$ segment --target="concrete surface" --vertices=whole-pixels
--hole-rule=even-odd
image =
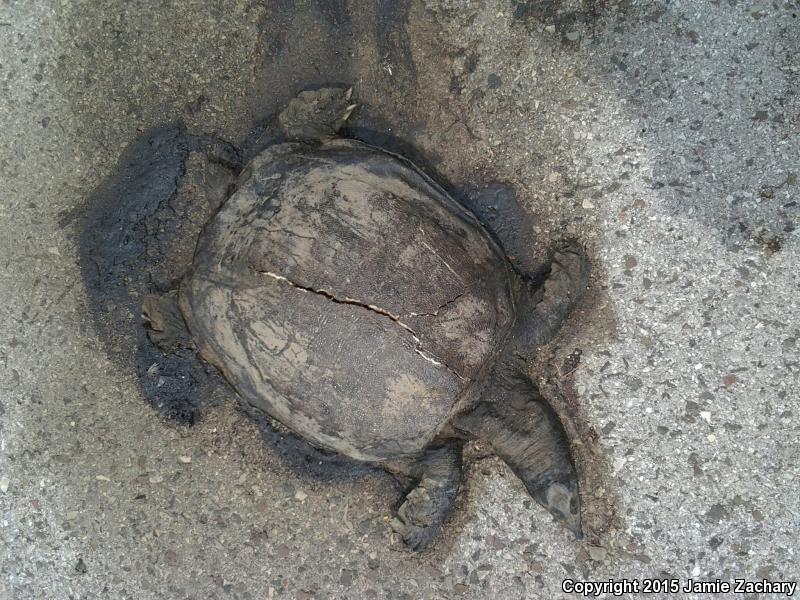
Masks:
[[[799,579],[800,475],[798,202],[800,163],[800,5],[787,1],[555,2],[440,0],[399,3],[238,0],[224,5],[206,0],[152,2],[3,2],[0,10],[0,598],[559,598],[563,578]],[[457,191],[495,180],[511,185],[537,220],[532,234],[544,239],[580,237],[596,260],[592,297],[565,336],[539,362],[550,363],[548,390],[568,407],[580,460],[588,539],[578,544],[525,496],[522,487],[497,460],[474,458],[458,510],[433,550],[411,556],[391,537],[387,519],[400,491],[386,475],[309,465],[300,469],[229,403],[210,409],[193,429],[165,423],[142,401],[132,368],[110,358],[92,325],[78,267],[75,224],[66,219],[113,170],[123,148],[147,127],[181,118],[192,131],[216,133],[236,143],[301,87],[324,80],[353,82],[372,135],[390,133],[411,145]],[[577,347],[582,361],[571,374],[557,365]]]

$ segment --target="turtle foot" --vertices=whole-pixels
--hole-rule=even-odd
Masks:
[[[424,485],[423,481],[419,486],[413,489],[406,497],[391,524],[394,531],[400,535],[407,546],[413,550],[420,550],[427,546],[438,531],[444,518],[438,514],[442,512]]]
[[[530,296],[534,304],[526,319],[519,342],[523,352],[531,352],[548,343],[556,335],[571,312],[586,293],[590,271],[590,265],[582,248],[576,244],[571,244],[554,253],[551,263],[550,270],[544,282],[543,288]]]
[[[568,300],[571,308],[584,294],[588,284],[589,272],[589,264],[584,251],[579,245],[572,243],[553,254],[550,274],[545,285],[548,293],[552,295],[564,295]]]
[[[424,549],[441,529],[442,525],[451,511],[462,479],[460,445],[452,444],[444,447],[431,450],[407,469],[404,472],[418,481],[417,485],[407,493],[391,524],[393,530],[401,536],[406,546],[415,551]]]
[[[334,137],[343,126],[357,105],[351,102],[352,88],[323,88],[316,90],[303,91],[290,101],[286,108],[279,116],[279,121],[287,139],[295,141],[311,141]]]
[[[456,490],[452,489],[452,494],[430,479],[423,479],[418,485],[408,493],[391,524],[393,530],[401,536],[404,542],[411,550],[418,551],[424,549],[437,534],[451,509]]]
[[[180,347],[187,348],[193,348],[193,342],[182,315],[177,305],[177,292],[173,290],[161,296],[150,295],[144,298],[142,309],[142,318],[149,340],[163,351],[168,352]]]

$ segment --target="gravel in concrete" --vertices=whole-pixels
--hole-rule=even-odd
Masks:
[[[793,580],[800,578],[799,305],[798,176],[800,172],[800,6],[795,2],[597,2],[427,0],[374,13],[353,3],[168,1],[151,3],[66,1],[0,4],[0,598],[559,598],[562,579],[650,578]],[[384,474],[312,464],[300,469],[229,403],[210,409],[192,429],[166,423],[142,400],[132,368],[111,359],[93,327],[78,265],[75,222],[66,219],[113,170],[122,150],[146,128],[181,118],[193,132],[213,132],[237,144],[299,88],[324,81],[351,82],[364,106],[353,124],[407,142],[444,181],[465,193],[481,182],[508,183],[536,220],[531,234],[551,239],[575,236],[588,246],[595,264],[592,296],[563,337],[537,361],[552,364],[546,386],[568,407],[581,463],[588,538],[577,543],[532,502],[510,472],[494,458],[473,459],[456,514],[433,549],[412,556],[390,534],[388,519],[401,490]],[[581,362],[565,371],[563,360],[580,347]],[[392,26],[371,30],[358,25],[374,17]]]

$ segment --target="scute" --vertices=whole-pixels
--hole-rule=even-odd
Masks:
[[[413,166],[392,155],[354,141],[334,140],[321,145],[283,144],[263,152],[244,171],[237,188],[199,239],[192,274],[181,287],[180,306],[204,358],[218,367],[243,397],[316,444],[363,460],[379,460],[421,452],[460,404],[470,399],[474,386],[493,361],[515,319],[508,266],[501,252],[473,217]]]

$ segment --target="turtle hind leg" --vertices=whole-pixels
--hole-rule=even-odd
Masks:
[[[582,248],[576,244],[570,244],[554,253],[544,284],[540,288],[531,282],[531,292],[528,296],[528,307],[523,302],[521,318],[522,325],[517,344],[517,349],[523,352],[531,352],[548,343],[558,332],[567,317],[586,292],[589,278],[589,263]]]
[[[148,337],[152,343],[165,352],[173,351],[178,348],[193,348],[193,343],[182,314],[177,303],[177,292],[173,290],[160,296],[152,295],[146,296],[142,304],[142,319]]]
[[[495,377],[488,388],[494,396],[492,400],[481,402],[472,412],[459,416],[453,424],[456,428],[485,441],[522,481],[530,495],[578,537],[582,538],[577,478],[564,428],[553,410],[541,396],[534,383],[521,374],[506,374],[501,377]]]
[[[140,388],[146,400],[166,421],[177,424],[191,426],[201,419],[204,408],[214,400],[213,392],[216,386],[214,374],[207,372],[190,351],[181,349],[173,353],[165,353],[143,339],[135,355]]]
[[[414,487],[407,492],[391,524],[393,529],[401,536],[405,544],[414,551],[421,550],[427,546],[440,530],[443,523],[451,511],[462,480],[462,448],[460,442],[452,442],[440,447],[429,449],[423,456],[411,463],[386,467],[391,471],[411,478],[415,483]]]
[[[205,406],[214,401],[214,391],[220,383],[219,377],[213,369],[203,364],[197,359],[193,342],[176,302],[176,292],[172,291],[160,296],[147,296],[142,303],[143,328],[139,330],[139,342],[135,357],[140,386],[149,403],[167,420],[184,425],[193,425],[200,417]]]

